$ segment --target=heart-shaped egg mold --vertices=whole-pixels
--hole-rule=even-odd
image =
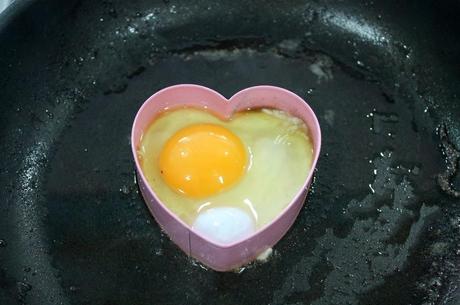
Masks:
[[[273,86],[257,86],[244,89],[227,99],[215,91],[202,86],[187,84],[166,87],[153,95],[142,105],[133,123],[131,138],[132,152],[135,160],[140,190],[150,211],[158,223],[171,239],[188,255],[193,257],[212,269],[219,271],[228,271],[252,261],[261,253],[274,245],[284,236],[295,220],[305,200],[308,190],[319,155],[321,144],[321,133],[318,121],[313,111],[302,98],[285,89]],[[149,126],[156,116],[168,109],[182,108],[189,107],[206,109],[222,119],[229,120],[235,113],[249,109],[266,108],[279,109],[303,120],[308,127],[313,145],[313,158],[311,167],[305,181],[292,200],[277,217],[250,236],[240,241],[229,244],[221,244],[211,241],[197,232],[166,207],[148,183],[142,171],[137,153],[143,133]]]

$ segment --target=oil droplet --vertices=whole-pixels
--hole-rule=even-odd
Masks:
[[[45,112],[49,119],[53,119],[54,117],[53,113],[51,112],[47,109],[45,109]]]
[[[130,192],[131,192],[129,187],[127,185],[123,185],[120,189],[119,191],[123,194],[126,195],[130,194]]]
[[[190,258],[191,264],[196,267],[200,267],[202,269],[207,271],[209,269],[206,266],[192,258]]]
[[[368,185],[370,189],[373,194],[375,193],[375,191],[371,184],[368,184]]]
[[[2,247],[6,247],[7,246],[7,242],[3,239],[0,239],[0,249]]]
[[[245,265],[244,267],[240,267],[233,270],[233,272],[239,274],[243,273],[246,269],[247,268]]]

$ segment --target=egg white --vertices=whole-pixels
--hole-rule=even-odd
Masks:
[[[156,118],[144,134],[138,152],[144,174],[152,188],[169,209],[191,226],[199,215],[207,210],[222,207],[232,207],[240,209],[252,216],[256,228],[260,228],[278,216],[282,210],[286,207],[304,183],[312,163],[313,149],[305,124],[299,119],[288,115],[282,111],[265,109],[238,113],[230,121],[222,121],[211,113],[201,110],[188,108],[169,111]],[[189,198],[172,190],[162,179],[158,165],[158,159],[163,146],[170,137],[179,130],[187,126],[200,123],[209,123],[221,125],[236,134],[242,141],[248,152],[248,165],[246,173],[237,183],[225,190],[215,195],[202,199]]]

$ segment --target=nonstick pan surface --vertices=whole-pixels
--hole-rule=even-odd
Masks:
[[[199,1],[17,1],[0,16],[0,304],[7,304],[319,304],[460,304],[460,221],[458,161],[460,157],[460,36],[459,1],[250,1],[231,2]],[[211,87],[228,97],[247,86],[266,84],[282,86],[304,97],[318,114],[323,133],[323,148],[314,182],[306,204],[291,230],[274,248],[274,255],[265,264],[253,264],[232,274],[209,271],[185,256],[160,230],[143,203],[135,180],[129,142],[130,129],[135,113],[145,99],[160,88],[179,83],[195,83]]]

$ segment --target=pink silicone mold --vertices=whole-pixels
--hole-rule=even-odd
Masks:
[[[183,84],[165,88],[152,95],[141,107],[136,116],[133,124],[131,138],[132,152],[135,160],[140,190],[150,211],[158,223],[170,238],[174,242],[188,255],[193,257],[212,269],[219,271],[228,271],[241,266],[255,259],[260,253],[273,246],[283,237],[295,220],[305,200],[319,155],[321,144],[321,133],[318,121],[313,111],[304,100],[297,95],[285,89],[272,86],[256,86],[245,89],[237,93],[228,99],[215,91],[199,85]],[[143,132],[158,114],[168,109],[173,109],[180,107],[193,107],[206,108],[215,115],[225,119],[231,118],[234,113],[251,108],[276,108],[287,112],[303,120],[309,129],[314,148],[314,156],[312,166],[302,187],[283,211],[268,224],[247,238],[230,244],[221,244],[211,241],[197,233],[164,205],[147,182],[139,163],[137,151]]]

